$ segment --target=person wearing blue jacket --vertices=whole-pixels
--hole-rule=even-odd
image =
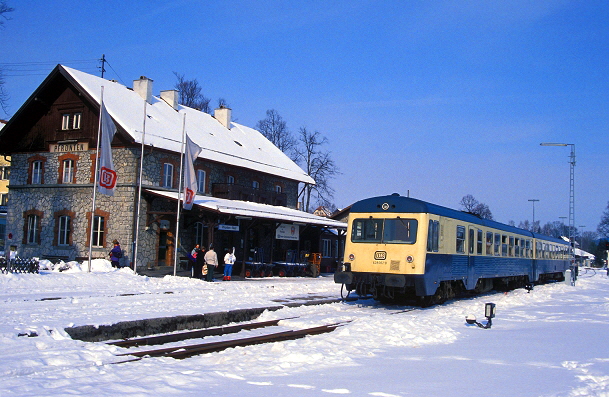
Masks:
[[[116,239],[114,240],[113,241],[113,247],[109,253],[110,259],[112,266],[116,268],[120,268],[120,266],[119,261],[122,256],[122,250],[118,241]]]

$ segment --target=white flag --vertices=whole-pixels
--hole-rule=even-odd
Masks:
[[[100,115],[101,119],[100,123],[101,127],[101,140],[100,144],[101,150],[101,155],[99,158],[99,180],[98,191],[103,194],[113,196],[117,180],[117,175],[113,163],[111,147],[111,142],[116,132],[116,127],[107,111],[103,102],[102,101]]]
[[[194,168],[194,163],[198,156],[202,150],[202,148],[196,144],[186,135],[185,163],[184,170],[184,195],[183,208],[187,210],[191,209],[194,201],[195,195],[198,189],[197,185],[197,181]]]

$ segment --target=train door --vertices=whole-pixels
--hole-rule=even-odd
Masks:
[[[475,251],[476,245],[476,228],[470,226],[468,227],[467,244],[468,265],[467,268],[467,276],[466,289],[474,289],[477,281],[475,277],[475,267],[476,255]]]

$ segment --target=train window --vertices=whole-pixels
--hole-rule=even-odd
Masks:
[[[500,256],[500,250],[501,238],[500,234],[496,233],[495,235],[494,242],[494,253],[496,256]]]
[[[520,257],[520,240],[519,238],[515,238],[515,255],[516,257]]]
[[[502,235],[502,240],[501,238],[502,244],[502,256],[508,256],[508,252],[507,237],[506,235]]]
[[[456,235],[456,249],[457,253],[465,253],[465,227],[463,226],[457,226]]]
[[[403,243],[414,244],[416,241],[416,237],[418,221],[413,219],[406,219],[399,218],[395,219],[385,219],[384,223],[383,238],[383,243]]]
[[[427,245],[427,251],[432,252],[438,252],[439,232],[439,221],[429,220],[428,236]]]
[[[543,247],[542,250],[543,254],[543,258],[547,259],[548,257],[548,245],[547,243],[543,243]]]
[[[493,251],[493,233],[491,232],[487,232],[486,235],[486,255],[491,255],[493,254],[492,249]]]
[[[514,237],[510,236],[509,239],[509,256],[512,257],[514,256]]]
[[[365,242],[375,242],[380,241],[382,234],[382,219],[357,219],[353,221],[352,230],[352,241]]]
[[[474,229],[469,228],[469,252],[470,254],[474,254],[474,240],[475,236],[474,233]]]
[[[531,242],[530,240],[526,240],[525,242],[526,258],[531,258]]]
[[[477,254],[482,254],[483,252],[483,231],[479,229],[477,231]]]
[[[356,242],[383,243],[399,243],[414,244],[416,241],[417,226],[418,224],[417,220],[411,219],[369,219],[354,219],[352,226],[352,232],[351,241]]]

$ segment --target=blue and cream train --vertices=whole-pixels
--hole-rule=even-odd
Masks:
[[[417,298],[422,305],[440,303],[463,292],[485,292],[493,289],[525,287],[553,280],[562,281],[570,264],[569,244],[565,241],[481,218],[474,215],[411,198],[394,195],[369,198],[353,204],[349,216],[344,262],[341,270],[334,275],[335,283],[344,284],[348,291],[355,291],[360,295],[371,295],[380,300]]]

